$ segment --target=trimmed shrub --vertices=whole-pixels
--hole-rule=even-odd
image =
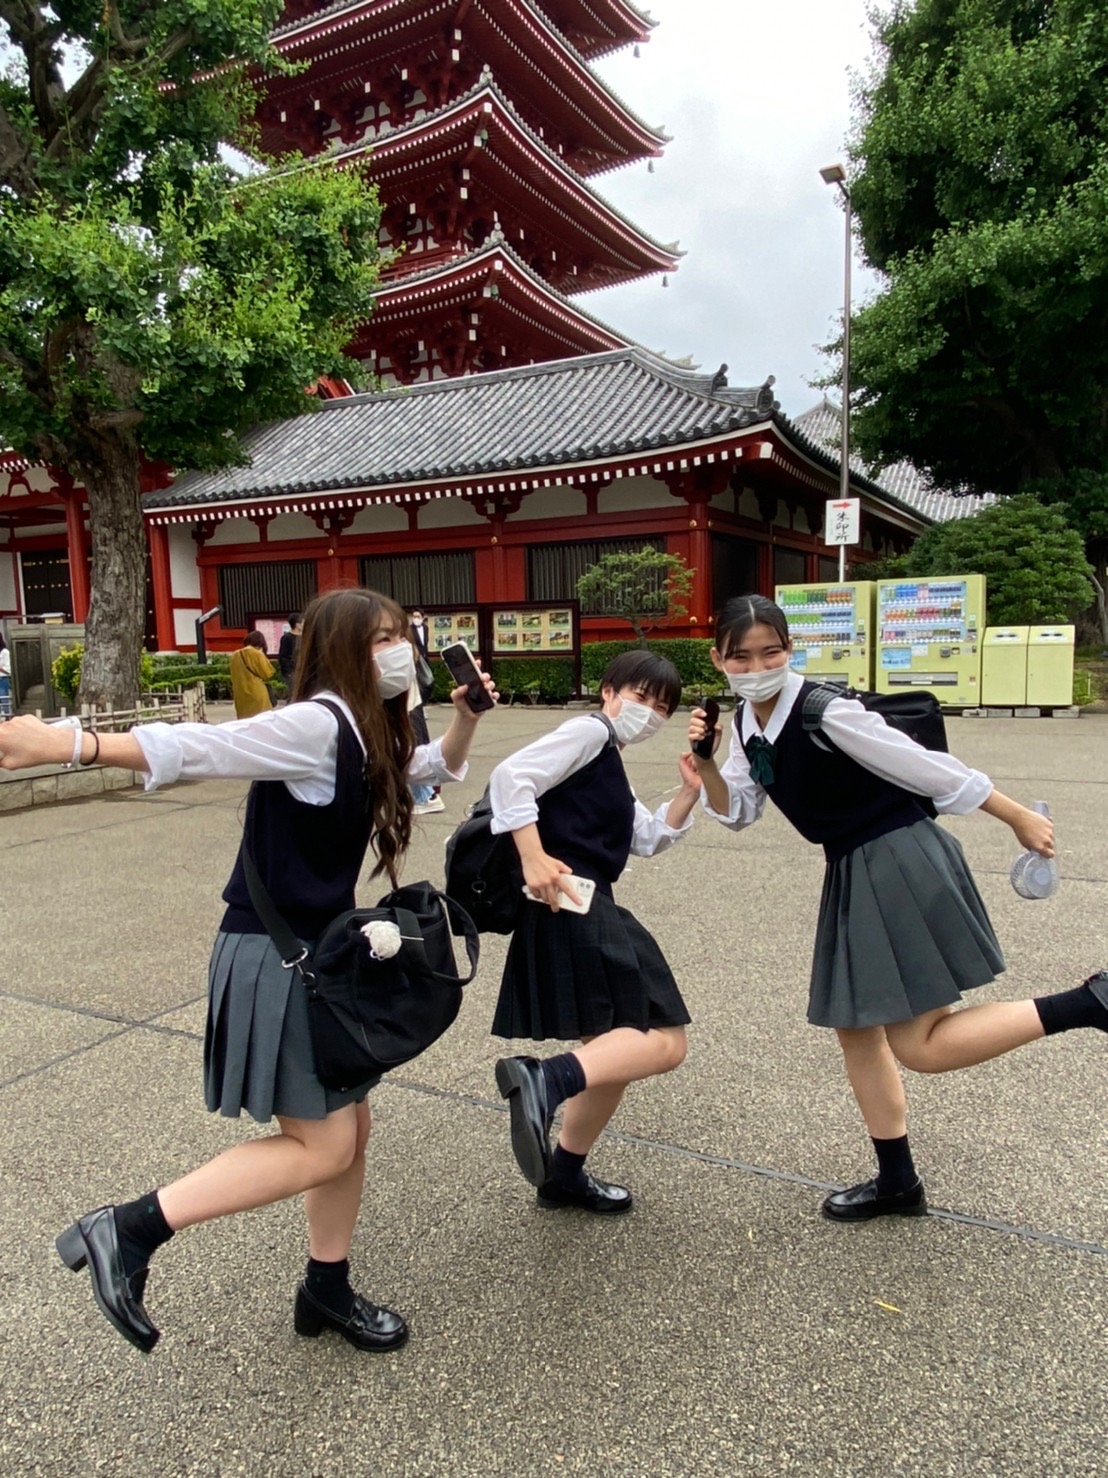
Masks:
[[[552,704],[565,703],[572,696],[574,689],[574,662],[564,657],[499,657],[492,660],[491,672],[496,686],[505,701],[509,700],[512,694],[523,695],[540,702]]]
[[[719,696],[727,691],[724,679],[711,663],[710,654],[712,643],[709,639],[675,638],[649,641],[646,648],[671,661],[680,675],[683,688],[707,696]],[[583,644],[581,662],[583,687],[593,693],[598,692],[602,675],[609,663],[624,652],[643,650],[636,642],[605,641]]]
[[[70,703],[77,701],[84,650],[83,643],[62,649],[52,663],[51,673],[54,689]],[[144,692],[152,690],[155,673],[155,666],[152,654],[143,650],[140,655],[139,689]]]

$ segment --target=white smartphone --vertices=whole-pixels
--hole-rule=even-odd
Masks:
[[[559,902],[559,909],[585,915],[590,909],[596,886],[594,880],[570,874],[563,874],[563,881],[569,884],[582,902],[576,903],[563,892]],[[545,901],[525,886],[523,890],[526,897],[532,901],[541,902]]]

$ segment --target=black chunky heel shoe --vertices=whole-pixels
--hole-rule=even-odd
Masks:
[[[384,1352],[398,1349],[405,1344],[409,1336],[408,1326],[401,1315],[385,1307],[375,1305],[356,1294],[350,1316],[344,1317],[336,1314],[316,1299],[302,1282],[298,1289],[294,1309],[294,1327],[297,1334],[309,1338],[316,1338],[326,1329],[333,1330],[359,1349],[370,1352]]]
[[[125,1274],[112,1206],[105,1206],[88,1213],[59,1235],[55,1245],[61,1260],[73,1273],[89,1268],[95,1302],[117,1332],[142,1352],[148,1354],[160,1338],[160,1333],[150,1320],[141,1301],[146,1279],[146,1270],[142,1269],[132,1282]]]

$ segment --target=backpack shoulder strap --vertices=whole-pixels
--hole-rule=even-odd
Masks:
[[[613,725],[606,715],[600,712],[593,712],[589,716],[597,719],[604,725],[608,732],[608,741],[605,747],[607,749],[618,743],[617,737]]]
[[[835,698],[844,696],[844,691],[830,684],[813,684],[805,697],[801,716],[803,732],[814,732],[820,729],[823,715],[829,705]]]

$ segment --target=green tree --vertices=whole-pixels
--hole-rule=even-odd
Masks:
[[[222,145],[229,140],[248,146],[259,77],[284,67],[267,38],[282,9],[281,0],[98,0],[42,5],[27,0],[0,0],[0,52],[9,62],[0,82],[0,441],[64,470],[88,488],[92,550],[92,596],[81,685],[82,700],[128,706],[135,696],[144,620],[146,552],[138,480],[144,456],[180,468],[229,466],[243,460],[239,437],[251,424],[312,409],[305,388],[322,373],[352,373],[342,349],[368,310],[376,280],[378,209],[375,194],[354,174],[289,161],[243,179],[224,162]]]
[[[974,573],[985,575],[987,582],[987,619],[989,625],[1026,625],[1071,621],[1088,607],[1092,593],[1089,566],[1080,534],[1069,525],[1060,507],[1047,507],[1030,495],[1021,495],[993,503],[971,517],[932,527],[921,536],[907,555],[896,558],[895,567],[880,570],[880,578],[940,576]],[[855,566],[857,578],[872,578],[870,567]]]
[[[682,556],[645,547],[635,552],[606,554],[580,576],[576,588],[583,612],[626,620],[632,627],[640,646],[646,646],[646,632],[687,616],[693,576]]]
[[[884,289],[852,318],[851,379],[857,388],[856,449],[873,465],[911,459],[945,489],[1008,494],[1023,491],[1066,505],[1102,573],[1108,544],[1108,111],[1104,103],[1108,63],[1108,9],[1102,0],[895,0],[876,19],[877,66],[856,92],[852,194],[864,258],[884,276]]]

